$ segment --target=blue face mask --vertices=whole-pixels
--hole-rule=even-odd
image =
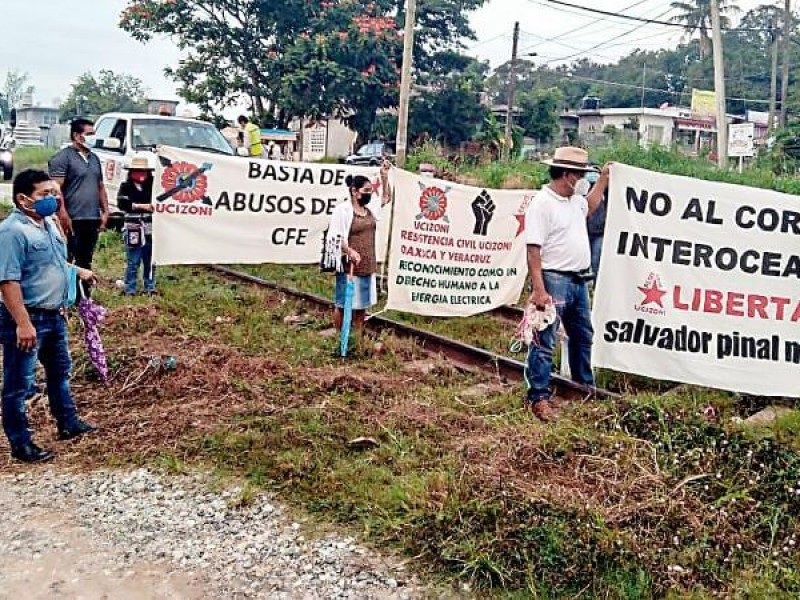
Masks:
[[[585,178],[590,184],[592,184],[596,183],[599,178],[599,173],[592,171],[590,171],[586,173]]]
[[[52,194],[45,197],[35,200],[33,204],[33,211],[42,217],[49,217],[56,213],[58,206],[57,198]]]

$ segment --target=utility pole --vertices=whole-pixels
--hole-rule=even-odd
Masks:
[[[784,19],[784,29],[782,43],[781,97],[779,124],[780,129],[786,126],[788,102],[787,102],[789,79],[790,55],[790,41],[792,17],[791,12],[790,0],[785,0]]]
[[[505,132],[504,157],[507,161],[511,156],[511,149],[513,138],[513,127],[514,101],[516,89],[516,67],[518,50],[519,32],[519,22],[515,22],[513,34],[512,56],[509,71],[509,86],[507,106],[507,114]]]
[[[711,12],[713,55],[715,89],[716,105],[717,141],[718,166],[722,169],[727,169],[728,135],[726,108],[726,95],[721,26],[719,0],[710,0]]]
[[[643,65],[642,83],[641,98],[641,105],[642,113],[643,115],[645,93],[646,77],[646,66],[647,68],[646,61]]]
[[[771,59],[771,72],[768,122],[767,126],[768,134],[771,134],[774,127],[776,108],[777,80],[778,52],[778,34],[774,22],[770,22],[769,33],[770,37],[772,54]]]
[[[396,143],[396,163],[399,168],[404,168],[407,156],[407,147],[408,121],[413,60],[414,32],[416,17],[416,0],[407,0],[404,34],[404,43],[401,78],[398,123]]]

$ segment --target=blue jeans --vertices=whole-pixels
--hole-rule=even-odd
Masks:
[[[37,357],[45,369],[50,410],[60,430],[76,427],[78,418],[69,383],[72,365],[68,345],[68,336],[65,318],[57,313],[31,311],[30,316],[37,335],[37,345],[35,350],[26,353],[17,347],[16,324],[11,315],[4,306],[0,306],[0,340],[3,350],[2,425],[12,448],[30,443],[32,439],[26,413],[26,400],[34,383]]]
[[[595,237],[589,236],[591,255],[591,266],[596,280],[599,274],[600,261],[601,257],[603,241],[603,235]]]
[[[143,266],[143,274],[144,288],[146,292],[150,292],[155,291],[155,269],[152,263],[152,235],[146,235],[146,245],[126,246],[127,266],[125,276],[125,286],[124,290],[126,294],[135,294],[137,290],[137,285],[139,266]]]
[[[549,388],[552,369],[552,360],[558,328],[558,321],[563,322],[568,338],[568,358],[573,380],[582,384],[593,386],[594,382],[591,366],[591,350],[593,333],[587,284],[566,275],[544,271],[543,275],[545,288],[552,298],[559,318],[557,322],[539,333],[538,343],[532,343],[530,347],[525,375],[529,389],[527,395],[528,401],[533,403],[550,398],[552,394]]]

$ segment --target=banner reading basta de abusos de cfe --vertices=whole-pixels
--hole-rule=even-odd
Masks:
[[[376,195],[380,198],[381,188],[378,168],[323,164],[298,163],[216,155],[194,151],[163,147],[159,153],[159,167],[154,188],[154,261],[158,264],[313,263],[320,261],[323,234],[329,224],[331,213],[336,205],[350,199],[345,180],[347,175],[363,175],[372,180]],[[379,259],[385,255],[388,238],[388,218],[382,218],[378,223]]]
[[[797,395],[800,368],[800,198],[771,191],[660,174],[623,165],[612,166],[607,227],[593,314],[595,333],[594,359],[597,366],[658,378],[754,394],[774,396]]]
[[[486,190],[418,176],[397,170],[394,181],[396,185],[395,208],[389,264],[388,309],[430,316],[469,316],[518,301],[527,274],[524,229],[524,213],[534,191]]]

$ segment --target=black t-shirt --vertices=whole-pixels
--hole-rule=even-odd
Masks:
[[[150,221],[152,217],[151,213],[132,208],[134,204],[152,204],[152,180],[140,189],[131,181],[129,180],[122,183],[119,190],[117,198],[117,204],[120,209],[125,212],[125,221]]]

